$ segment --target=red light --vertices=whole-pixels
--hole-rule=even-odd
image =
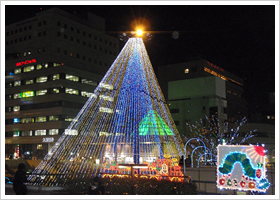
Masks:
[[[258,154],[258,155],[263,156],[265,156],[265,151],[264,147],[260,146],[254,146],[255,150]]]
[[[16,63],[16,67],[17,66],[25,65],[37,62],[36,59],[33,59],[29,60],[23,61]]]

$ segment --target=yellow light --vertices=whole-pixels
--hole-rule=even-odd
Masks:
[[[143,33],[143,31],[139,29],[140,30],[136,30],[138,31],[136,32],[138,36],[141,36]]]

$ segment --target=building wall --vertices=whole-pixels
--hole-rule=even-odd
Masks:
[[[212,114],[213,115],[217,116],[221,122],[225,121],[227,119],[227,115],[225,111],[227,107],[226,95],[225,86],[225,81],[216,77],[210,77],[198,78],[186,80],[172,81],[168,84],[170,90],[168,98],[169,99],[168,104],[173,118],[180,134],[184,135],[188,135],[188,128],[185,123],[195,124],[195,122],[202,120],[203,125],[206,125],[206,117],[211,118]],[[173,88],[172,91],[170,88]]]

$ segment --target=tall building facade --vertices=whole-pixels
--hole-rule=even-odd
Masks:
[[[180,133],[184,134],[187,130],[186,123],[190,123],[193,124],[201,119],[202,119],[204,125],[206,120],[205,116],[210,117],[214,115],[218,118],[222,125],[225,121],[234,122],[238,119],[242,118],[247,115],[246,101],[242,96],[244,91],[243,86],[243,80],[235,75],[212,63],[198,56],[196,57],[191,57],[188,62],[162,66],[158,67],[158,74],[159,84],[167,101],[174,120]]]
[[[78,113],[119,53],[119,40],[106,34],[105,33],[105,23],[104,19],[90,13],[89,12],[86,20],[66,12],[57,8],[39,12],[33,17],[13,24],[7,25],[5,29],[6,35],[5,40],[6,44],[5,81],[5,143],[6,157],[25,157],[29,158],[40,159],[47,153]]]

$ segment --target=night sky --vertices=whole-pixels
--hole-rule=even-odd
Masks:
[[[58,7],[68,12],[73,13],[84,18],[87,12],[91,12],[105,19],[106,27],[106,32],[117,38],[121,32],[132,30],[133,21],[141,22],[145,22],[147,30],[151,31],[153,36],[152,40],[145,42],[150,59],[155,71],[162,65],[179,63],[187,61],[187,55],[200,55],[204,58],[222,68],[244,79],[244,97],[247,101],[250,110],[260,111],[264,110],[268,107],[269,99],[269,92],[275,92],[275,5],[237,5],[207,5],[202,6],[172,5],[163,6],[157,5],[138,6],[122,5],[110,5],[102,6],[98,5],[82,6],[48,6],[40,5],[38,6],[6,6],[6,24],[13,23],[31,17],[35,16],[35,13],[54,7]],[[121,48],[125,42],[120,42]]]

